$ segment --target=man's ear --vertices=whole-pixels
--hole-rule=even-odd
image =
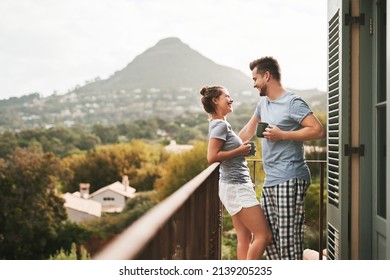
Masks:
[[[264,77],[267,82],[270,80],[271,76],[270,72],[268,71],[267,70],[264,74]]]

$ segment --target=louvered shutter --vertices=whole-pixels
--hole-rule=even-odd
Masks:
[[[345,14],[349,12],[349,5],[348,1],[338,0],[328,0],[328,98],[327,139],[328,153],[327,157],[328,165],[328,172],[327,226],[327,251],[329,259],[349,259],[349,245],[348,241],[349,231],[348,215],[349,183],[349,158],[344,155],[344,144],[349,144],[350,118],[350,106],[349,102],[350,96],[350,39],[349,26],[345,24]]]

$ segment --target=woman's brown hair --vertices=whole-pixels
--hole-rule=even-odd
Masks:
[[[201,101],[203,105],[205,111],[210,114],[215,113],[215,105],[213,101],[214,98],[217,98],[222,94],[225,89],[223,86],[205,86],[200,90],[200,94],[202,95]]]

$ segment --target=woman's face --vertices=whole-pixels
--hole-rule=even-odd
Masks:
[[[232,99],[227,90],[223,90],[223,91],[221,94],[215,101],[217,111],[219,111],[222,115],[226,115],[234,111],[233,110],[232,104],[234,100]]]

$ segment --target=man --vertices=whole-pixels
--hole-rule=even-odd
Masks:
[[[305,101],[295,94],[284,89],[281,83],[281,76],[279,64],[273,57],[264,57],[255,60],[250,63],[255,88],[259,89],[260,100],[252,117],[240,132],[239,135],[243,141],[249,141],[254,135],[259,121],[266,122],[270,125],[263,134],[262,151],[263,166],[266,175],[261,197],[261,203],[272,231],[273,240],[266,250],[267,259],[302,259],[303,255],[304,198],[310,182],[310,172],[304,157],[303,141],[324,138],[325,133],[322,125],[313,113]]]

